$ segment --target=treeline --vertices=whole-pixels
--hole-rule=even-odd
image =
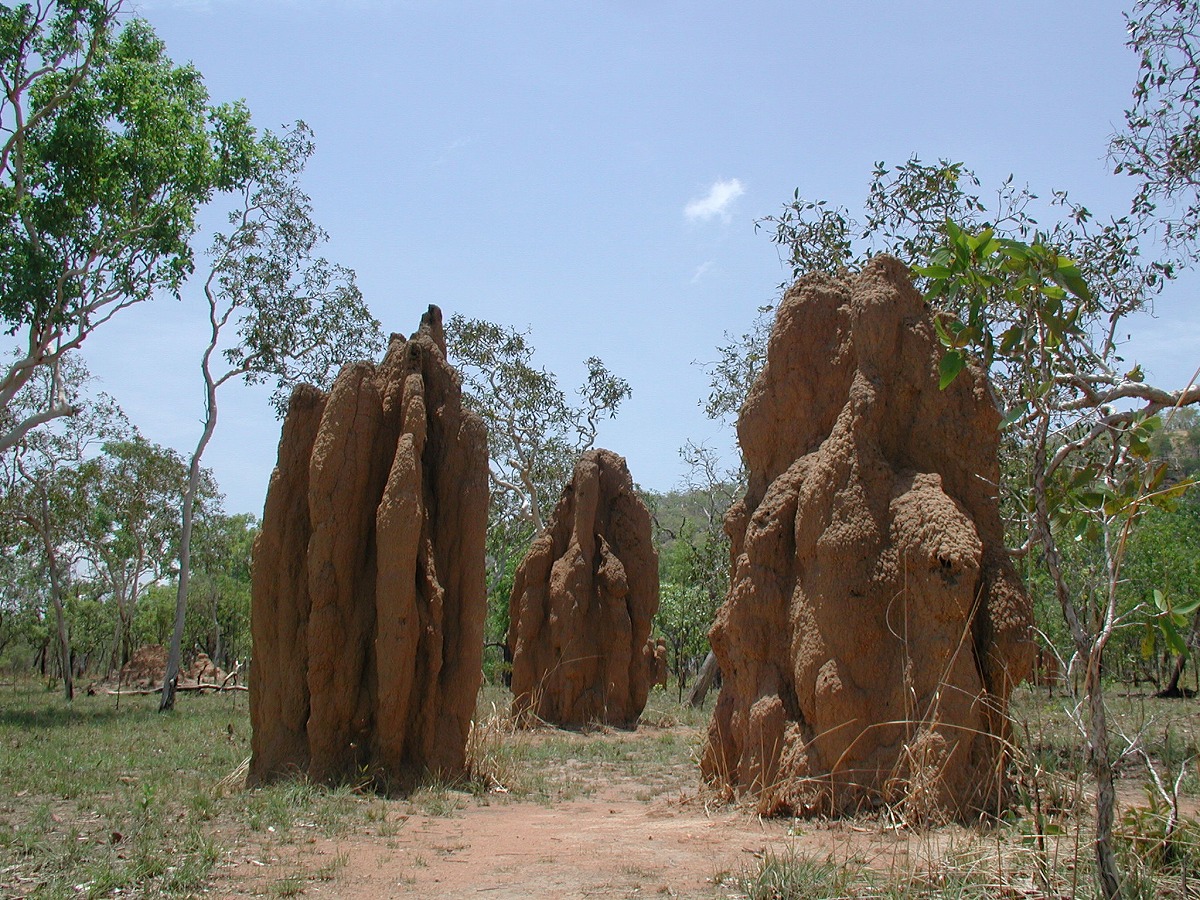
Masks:
[[[311,130],[301,121],[274,132],[257,128],[244,102],[213,103],[196,68],[174,62],[148,22],[131,15],[123,0],[54,0],[0,6],[0,250],[0,320],[9,339],[0,368],[0,537],[9,569],[3,578],[5,633],[28,633],[41,669],[56,658],[68,700],[76,672],[91,666],[112,670],[140,637],[142,591],[176,582],[161,710],[171,709],[184,647],[203,643],[221,657],[246,629],[211,613],[211,637],[201,640],[196,622],[219,607],[211,583],[197,583],[202,599],[189,605],[192,575],[215,582],[218,571],[235,571],[199,544],[204,533],[239,528],[221,525],[216,489],[200,462],[217,426],[219,390],[232,381],[273,385],[272,405],[281,412],[294,385],[305,382],[326,386],[345,362],[375,355],[384,339],[348,268],[318,255],[328,235],[317,225],[300,177],[315,148]],[[163,296],[196,299],[205,346],[197,354],[197,402],[202,401],[202,428],[185,464],[174,452],[142,440],[110,398],[86,396],[86,371],[79,355],[88,337],[122,311]],[[226,227],[203,240],[197,232],[203,211],[225,216]],[[107,652],[95,634],[111,631]],[[143,501],[158,512],[128,511]],[[52,636],[39,644],[35,634],[44,627]]]
[[[11,673],[35,670],[53,683],[62,678],[69,691],[75,678],[113,676],[141,645],[170,643],[176,607],[181,506],[189,481],[189,466],[177,452],[143,438],[110,397],[86,395],[87,373],[80,359],[70,356],[63,360],[73,386],[71,400],[79,411],[30,432],[0,459],[0,669]],[[251,554],[257,523],[251,515],[228,515],[212,473],[201,472],[192,542],[191,601],[187,610],[184,647],[205,653],[226,669],[250,655],[249,611]]]

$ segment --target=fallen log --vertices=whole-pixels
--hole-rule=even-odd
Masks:
[[[214,691],[218,692],[231,691],[249,691],[248,686],[232,684],[196,684],[194,685],[177,685],[176,692],[195,692]],[[106,689],[105,693],[109,695],[145,695],[161,693],[162,687],[156,688],[140,688],[120,690]]]

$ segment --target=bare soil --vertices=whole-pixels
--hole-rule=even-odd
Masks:
[[[769,852],[861,861],[888,871],[907,862],[911,838],[874,821],[798,823],[789,819],[762,819],[745,807],[717,802],[699,789],[694,762],[667,759],[658,767],[641,756],[657,742],[681,737],[698,742],[700,729],[681,726],[667,728],[641,727],[637,731],[587,735],[548,729],[526,737],[533,755],[553,742],[568,744],[566,755],[537,762],[567,793],[562,799],[523,797],[497,792],[476,796],[455,792],[442,796],[437,810],[417,799],[386,801],[386,815],[338,837],[322,836],[315,826],[285,842],[242,838],[215,873],[214,896],[283,895],[302,888],[305,897],[372,898],[581,898],[616,897],[737,898],[736,878]],[[614,745],[610,761],[581,762],[580,756],[596,758],[596,741]],[[582,751],[573,759],[570,745]]]
[[[606,898],[661,897],[718,900],[743,898],[737,878],[757,872],[767,856],[803,858],[845,870],[869,872],[876,882],[935,885],[955,879],[995,885],[994,896],[1046,896],[1037,883],[1028,816],[1005,830],[962,827],[908,828],[887,813],[839,820],[802,820],[758,817],[750,807],[726,802],[701,788],[696,757],[704,740],[706,715],[681,725],[678,710],[662,709],[633,731],[611,729],[583,732],[547,728],[531,732],[495,730],[474,751],[493,775],[491,790],[472,793],[444,788],[425,789],[412,797],[386,800],[367,794],[352,801],[358,807],[336,822],[322,821],[315,810],[278,833],[248,830],[244,821],[216,824],[215,843],[226,851],[212,873],[208,896],[379,898]],[[1086,883],[1091,792],[1064,758],[1058,771],[1039,771],[1041,801],[1056,835],[1045,839],[1050,874],[1064,897],[1079,883]],[[1114,720],[1136,731],[1152,720],[1192,748],[1200,731],[1200,712],[1189,705],[1122,695],[1113,697]],[[1051,761],[1080,743],[1056,701],[1035,692],[1020,694],[1017,713],[1035,735],[1030,748]],[[1134,765],[1121,773],[1118,822],[1127,810],[1146,807],[1146,772]],[[1194,788],[1188,781],[1180,807],[1184,817],[1200,813]]]

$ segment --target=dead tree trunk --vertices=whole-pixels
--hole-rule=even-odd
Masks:
[[[714,653],[710,650],[704,661],[688,696],[688,702],[691,707],[696,708],[702,706],[710,689],[715,680],[721,673]]]

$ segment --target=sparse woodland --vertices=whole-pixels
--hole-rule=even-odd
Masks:
[[[373,354],[383,338],[351,271],[318,255],[324,237],[301,183],[315,143],[303,122],[277,133],[256,129],[244,104],[213,105],[195,68],[175,64],[154,32],[116,0],[0,4],[0,314],[12,348],[0,369],[0,894],[7,896],[195,896],[212,886],[232,840],[289,861],[299,834],[391,839],[409,816],[441,817],[473,804],[566,803],[592,794],[588,771],[630,785],[629,803],[686,795],[705,815],[729,798],[703,796],[693,757],[713,707],[684,702],[709,655],[707,632],[730,587],[725,512],[746,490],[741,466],[696,443],[679,449],[690,475],[671,492],[641,491],[653,521],[661,590],[652,636],[667,641],[670,686],[653,694],[642,732],[515,735],[505,718],[509,595],[515,571],[603,419],[618,415],[631,385],[594,356],[573,394],[537,361],[533,334],[460,315],[447,321],[448,360],[462,372],[465,400],[488,424],[492,491],[488,533],[485,686],[471,740],[468,784],[428,784],[404,801],[298,783],[240,793],[250,725],[245,696],[190,697],[170,715],[177,675],[201,651],[227,673],[250,665],[250,571],[257,520],[229,512],[201,456],[217,422],[217,389],[232,381],[273,384],[278,412],[298,382],[327,387],[343,363]],[[1141,66],[1124,125],[1106,152],[1136,193],[1131,208],[1101,217],[1059,186],[1027,187],[1018,172],[993,189],[957,160],[878,163],[859,214],[798,192],[757,226],[777,245],[789,282],[808,271],[855,271],[881,251],[904,261],[937,317],[944,386],[971,364],[987,370],[1003,420],[1001,501],[1009,549],[1036,606],[1040,681],[1017,692],[1012,733],[1016,794],[1005,817],[935,837],[910,832],[903,863],[864,862],[862,849],[812,825],[830,844],[788,842],[810,826],[777,828],[766,851],[679,897],[1187,897],[1200,885],[1200,515],[1200,384],[1150,385],[1140,364],[1121,358],[1121,328],[1200,258],[1200,6],[1195,0],[1139,0],[1129,12],[1129,43]],[[186,455],[146,440],[115,398],[96,390],[87,371],[87,336],[129,307],[166,294],[196,304],[213,340],[195,366],[206,417]],[[772,308],[764,307],[741,335],[725,334],[702,406],[728,428],[765,358]],[[146,644],[169,647],[166,691],[152,700],[99,693]],[[281,862],[248,889],[283,897],[337,885],[347,864],[338,854],[316,870]],[[851,827],[892,837],[908,824],[885,814]],[[199,215],[221,209],[229,226],[207,238],[196,233]],[[169,820],[174,840],[164,846],[157,827]],[[412,884],[430,885],[410,859]]]

